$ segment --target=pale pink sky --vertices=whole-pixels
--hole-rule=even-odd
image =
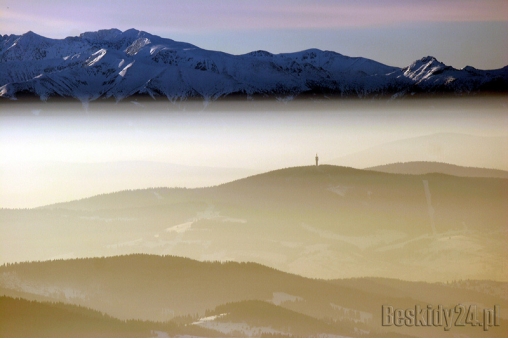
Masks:
[[[0,0],[0,34],[21,34],[30,30],[47,37],[61,38],[83,32],[115,27],[123,30],[134,28],[165,37],[188,42],[204,48],[239,54],[262,48],[274,53],[289,52],[310,48],[333,50],[346,55],[367,57],[396,66],[405,66],[416,59],[432,54],[442,61],[456,67],[462,67],[468,64],[480,68],[497,68],[508,64],[508,0],[447,0],[325,1],[271,0],[244,1],[230,0],[215,1],[207,0],[166,1],[100,0],[77,1],[57,0]]]

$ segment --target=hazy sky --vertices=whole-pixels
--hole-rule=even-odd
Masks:
[[[161,118],[134,119],[126,115],[119,115],[117,120],[86,117],[53,119],[51,106],[35,107],[29,116],[16,118],[0,114],[0,207],[24,207],[74,199],[94,194],[129,188],[154,186],[197,185],[164,174],[165,181],[150,183],[136,181],[143,175],[136,172],[136,177],[107,187],[97,180],[84,180],[82,174],[96,173],[83,166],[78,169],[65,167],[56,172],[50,167],[25,166],[27,161],[40,162],[99,163],[113,161],[134,161],[172,163],[191,166],[235,167],[263,170],[313,164],[315,151],[325,161],[387,142],[434,133],[464,133],[487,136],[507,135],[505,108],[498,107],[502,113],[460,107],[460,115],[446,113],[448,108],[431,109],[430,113],[409,115],[403,110],[394,115],[392,111],[341,112],[337,114],[318,114],[268,115],[209,116],[205,115],[165,115]],[[404,67],[429,54],[446,64],[459,68],[469,65],[482,69],[500,68],[508,64],[508,0],[429,0],[423,1],[401,0],[371,1],[350,0],[338,1],[263,0],[249,1],[227,0],[216,1],[204,0],[167,1],[101,0],[74,1],[60,0],[0,0],[0,34],[22,34],[30,30],[49,38],[62,38],[100,29],[116,28],[123,30],[134,28],[167,38],[188,42],[203,48],[239,54],[261,49],[274,53],[291,52],[312,48],[335,51],[350,56],[363,56],[394,66]],[[109,169],[109,175],[123,178],[120,173]],[[69,186],[76,181],[81,187]]]
[[[403,67],[426,55],[432,55],[445,63],[459,68],[469,65],[484,69],[500,68],[508,64],[508,1],[502,0],[427,0],[423,1],[401,0],[371,1],[350,0],[336,1],[267,0],[247,1],[228,0],[214,1],[206,0],[166,1],[144,0],[78,1],[56,0],[0,0],[0,34],[21,34],[30,30],[47,37],[60,38],[98,29],[111,28],[127,29],[134,28],[172,39],[189,42],[203,48],[239,54],[261,49],[276,53],[297,51],[309,48],[332,50],[350,56],[364,56],[390,65]]]
[[[424,102],[419,105],[361,103],[347,104],[331,103],[325,106],[309,105],[306,111],[276,111],[277,104],[272,103],[257,111],[228,111],[219,108],[215,111],[167,111],[169,103],[160,101],[144,111],[130,114],[125,105],[102,106],[109,111],[92,110],[86,114],[80,103],[64,108],[48,103],[41,105],[22,105],[10,114],[0,114],[0,207],[33,207],[56,202],[67,201],[101,193],[137,188],[182,186],[199,187],[223,183],[252,174],[287,167],[312,165],[317,151],[322,163],[389,142],[438,133],[464,133],[464,145],[468,135],[489,137],[508,136],[506,100],[491,103],[481,102]],[[420,160],[441,161],[434,153],[444,156],[453,151],[449,159],[456,159],[456,149],[442,147],[441,136],[430,140],[424,151],[419,148],[411,155],[418,154]],[[499,161],[486,162],[483,155],[488,151],[467,146],[470,157],[464,157],[458,165],[507,169],[498,165]],[[408,151],[414,143],[406,142],[407,147],[399,147],[401,156],[394,160],[391,153],[379,152],[376,164],[408,160]],[[210,168],[239,168],[255,170],[251,172],[235,171],[221,172]],[[501,154],[508,154],[508,145],[494,147]],[[338,164],[362,168],[359,164],[350,162]]]

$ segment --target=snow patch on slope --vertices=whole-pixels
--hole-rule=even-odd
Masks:
[[[106,55],[107,51],[104,49],[100,49],[100,50],[92,54],[86,61],[87,66],[92,66],[98,62]]]
[[[125,77],[126,74],[128,69],[133,66],[134,62],[134,61],[130,63],[122,69],[119,73],[119,74],[121,77]]]

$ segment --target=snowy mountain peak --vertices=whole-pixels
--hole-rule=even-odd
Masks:
[[[93,32],[86,32],[79,35],[80,38],[88,40],[104,41],[108,41],[112,40],[122,34],[122,33],[123,32],[118,29],[115,28],[111,29],[105,29]]]
[[[39,35],[31,31],[29,31],[19,36],[10,36],[16,39],[17,43],[32,44],[48,43],[49,42],[53,40]]]
[[[440,63],[435,57],[431,56],[426,56],[419,60],[423,63],[435,62]]]
[[[171,100],[199,97],[212,100],[231,95],[250,97],[256,95],[276,98],[295,97],[302,94],[343,97],[402,97],[408,93],[451,93],[460,94],[475,93],[483,90],[508,91],[508,68],[486,71],[469,68],[458,70],[439,62],[435,57],[428,56],[416,61],[406,68],[391,67],[366,58],[345,56],[335,52],[310,49],[298,52],[275,54],[260,50],[241,55],[235,55],[202,49],[188,43],[175,41],[134,29],[123,31],[114,28],[82,33],[81,35],[64,39],[48,39],[30,31],[22,35],[3,35],[0,40],[0,97],[15,98],[17,93],[32,93],[45,100],[54,96],[70,97],[85,101],[111,97],[120,100],[135,94],[166,97]]]
[[[12,37],[16,37],[26,41],[27,40],[51,40],[51,39],[41,36],[32,31],[29,31],[21,35],[15,36],[16,35],[11,35]]]
[[[22,36],[27,37],[41,37],[41,36],[37,34],[30,30],[30,31],[27,32],[22,35]]]
[[[129,36],[136,37],[141,35],[142,34],[147,34],[146,32],[138,30],[134,28],[130,28],[122,33],[123,36]]]
[[[426,56],[421,59],[414,62],[411,65],[404,69],[404,75],[411,79],[416,81],[420,81],[428,78],[434,75],[442,74],[445,70],[450,70],[454,69],[450,66],[447,66],[443,63],[439,62],[435,57],[430,56]]]
[[[128,55],[132,56],[136,54],[145,46],[150,44],[152,42],[147,38],[139,38],[135,40],[125,51]]]
[[[424,57],[419,60],[417,60],[407,67],[412,70],[418,69],[422,67],[427,68],[446,67],[446,65],[440,62],[434,57],[430,56],[425,56],[427,57]]]
[[[262,50],[256,50],[258,51],[253,51],[246,54],[246,55],[256,57],[260,57],[258,58],[265,57],[273,57],[273,54],[269,52]]]

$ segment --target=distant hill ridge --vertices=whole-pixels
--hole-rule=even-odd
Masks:
[[[482,136],[460,133],[453,133],[443,132],[397,140],[378,145],[334,159],[327,161],[329,164],[359,168],[369,168],[376,167],[382,164],[390,164],[402,162],[435,162],[453,164],[460,166],[472,166],[504,170],[508,170],[508,136]]]
[[[465,177],[487,177],[508,179],[508,171],[493,169],[474,167],[469,167],[461,166],[439,162],[423,161],[415,161],[413,162],[400,162],[389,164],[365,168],[367,170],[372,170],[386,173],[403,174],[410,174],[419,175],[431,173],[439,173]]]

